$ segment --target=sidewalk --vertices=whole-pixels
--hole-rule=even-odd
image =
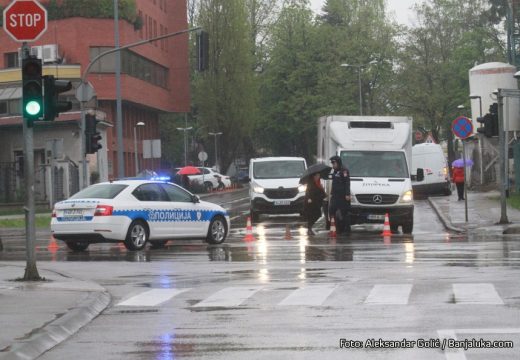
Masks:
[[[0,262],[0,323],[2,327],[0,334],[0,360],[23,359],[34,359],[46,351],[65,340],[91,321],[110,304],[110,296],[105,289],[94,283],[82,281],[53,272],[39,269],[39,274],[47,280],[40,282],[20,282],[12,280],[24,276],[25,263],[14,263]]]
[[[500,195],[498,191],[484,192],[486,193],[468,191],[468,223],[465,222],[465,201],[458,201],[455,192],[451,196],[437,197],[430,197],[429,202],[437,213],[447,229],[458,232],[473,231],[482,231],[502,232],[511,227],[516,227],[520,226],[520,211],[511,207],[507,206],[507,216],[510,224],[501,225],[497,224],[500,219]]]

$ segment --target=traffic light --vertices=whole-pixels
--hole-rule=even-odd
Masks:
[[[491,116],[491,130],[492,136],[498,136],[498,120],[499,122],[498,115],[498,103],[494,103],[490,105],[489,109],[489,113]]]
[[[492,123],[491,114],[488,113],[482,117],[477,117],[477,122],[481,123],[482,124],[477,130],[478,133],[482,133],[483,134],[487,137],[492,137]]]
[[[197,33],[196,49],[197,51],[197,70],[200,72],[207,70],[209,67],[209,35],[206,31],[201,31]]]
[[[477,132],[481,133],[488,137],[498,136],[498,103],[493,103],[489,108],[489,112],[482,117],[477,117],[477,121],[483,125],[477,129]]]
[[[102,145],[99,143],[102,138],[100,134],[96,128],[99,122],[94,115],[86,114],[85,121],[85,132],[86,150],[86,154],[94,154],[102,148]]]
[[[70,101],[60,100],[60,94],[64,92],[69,91],[72,87],[72,83],[67,80],[59,80],[52,76],[43,76],[44,90],[44,120],[49,121],[53,121],[59,114],[59,113],[71,110],[72,106],[72,102]]]
[[[30,56],[22,60],[22,104],[23,108],[22,110],[23,116],[27,121],[28,126],[32,127],[34,121],[39,120],[43,115],[43,97],[42,74],[42,61],[34,56]]]

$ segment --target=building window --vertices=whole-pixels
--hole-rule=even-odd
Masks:
[[[11,53],[5,53],[4,55],[5,67],[8,68],[13,68],[20,67],[19,55],[18,52],[13,52]]]
[[[0,115],[8,115],[8,110],[9,106],[8,105],[8,101],[0,101]]]
[[[167,88],[168,86],[168,70],[167,68],[129,50],[123,50],[121,56],[121,64],[122,62],[121,72],[160,87]],[[100,59],[92,68],[92,72],[105,73],[115,73],[115,61],[114,56],[109,55]],[[96,55],[112,48],[106,47],[94,47],[90,49],[90,61]]]
[[[14,115],[20,115],[22,112],[22,106],[21,99],[13,99],[8,101],[8,110],[9,114]]]

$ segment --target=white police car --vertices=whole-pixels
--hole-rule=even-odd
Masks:
[[[225,209],[215,204],[205,202],[177,185],[166,182],[147,180],[123,180],[96,184],[77,193],[67,200],[56,203],[53,211],[51,223],[51,232],[56,239],[65,241],[69,248],[75,251],[85,251],[91,243],[123,241],[128,250],[140,250],[149,242],[154,246],[163,246],[169,239],[182,238],[204,238],[208,243],[216,244],[224,242],[230,226],[229,217]]]

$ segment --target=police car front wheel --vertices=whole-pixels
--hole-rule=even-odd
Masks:
[[[208,231],[207,242],[213,244],[219,244],[225,241],[227,231],[227,227],[225,219],[217,215],[211,222]]]
[[[124,240],[125,247],[129,250],[140,250],[144,248],[148,239],[148,229],[145,223],[141,220],[135,220],[130,224],[125,241]]]

